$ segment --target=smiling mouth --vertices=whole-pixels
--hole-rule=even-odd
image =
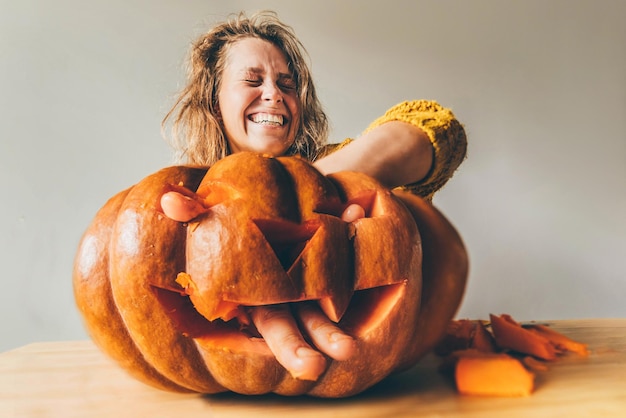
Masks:
[[[249,118],[252,122],[263,125],[276,126],[283,126],[285,122],[285,118],[281,115],[272,114],[266,113],[255,113],[257,114],[250,115]]]

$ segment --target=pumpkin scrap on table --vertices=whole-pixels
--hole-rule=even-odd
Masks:
[[[446,333],[433,352],[445,359],[440,370],[452,373],[458,393],[465,395],[496,396],[509,397],[530,395],[534,390],[534,382],[535,372],[543,372],[549,369],[548,364],[557,360],[568,351],[584,357],[590,354],[586,344],[575,341],[545,325],[539,324],[521,325],[508,314],[496,315],[490,314],[490,321],[462,319],[451,320],[447,327]]]
[[[346,397],[363,391],[392,373],[409,368],[437,344],[457,310],[465,288],[468,266],[467,252],[455,228],[431,204],[407,192],[388,189],[363,173],[345,172],[324,176],[305,160],[294,157],[277,158],[242,151],[222,159],[210,168],[175,166],[158,171],[111,198],[96,215],[81,239],[74,264],[73,281],[76,302],[93,341],[132,375],[153,386],[172,391],[210,393],[230,391],[246,394],[312,395],[322,397]],[[314,380],[298,379],[282,367],[247,318],[247,307],[281,303],[296,304],[317,303],[322,311],[355,339],[356,353],[346,361],[329,360],[325,371]],[[162,197],[172,190],[197,199],[188,201],[197,217],[187,220],[164,216]],[[365,216],[350,223],[340,218],[343,209],[356,202],[365,210]]]

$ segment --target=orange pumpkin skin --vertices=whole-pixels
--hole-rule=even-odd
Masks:
[[[222,160],[209,169],[177,166],[163,169],[109,200],[95,217],[80,242],[74,266],[73,282],[76,302],[94,342],[134,376],[160,389],[208,393],[231,391],[248,394],[312,395],[322,397],[347,397],[363,391],[394,372],[411,366],[437,343],[461,301],[467,274],[467,256],[459,235],[438,211],[417,197],[401,192],[394,194],[366,175],[346,171],[325,177],[304,160],[292,157],[273,158],[251,153],[237,153]],[[239,321],[247,306],[312,301],[356,339],[357,351],[348,361],[328,361],[328,368],[316,381],[296,380],[277,362],[264,341],[248,331]],[[175,222],[162,214],[160,197],[175,185],[182,185],[203,197],[211,209],[188,223]],[[366,217],[349,224],[338,218],[344,206],[354,201],[366,208]]]

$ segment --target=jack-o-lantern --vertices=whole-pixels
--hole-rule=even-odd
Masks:
[[[323,397],[342,397],[359,393],[394,372],[410,367],[438,342],[461,301],[467,273],[467,254],[460,238],[449,222],[430,204],[406,192],[391,192],[363,173],[343,172],[324,177],[306,161],[293,157],[273,158],[252,153],[238,153],[221,160],[209,169],[178,166],[163,169],[110,199],[100,210],[82,238],[74,265],[74,288],[77,304],[94,342],[132,374],[150,385],[169,390],[214,393],[228,390],[245,394],[276,393],[286,395],[306,394]],[[317,303],[324,313],[355,339],[356,351],[347,361],[329,361],[326,370],[314,381],[294,378],[279,364],[261,337],[250,330],[243,318],[247,307],[302,302]],[[166,191],[185,187],[203,198],[208,210],[189,222],[177,222],[164,215],[159,201]],[[339,215],[352,202],[364,207],[365,217],[345,223]]]

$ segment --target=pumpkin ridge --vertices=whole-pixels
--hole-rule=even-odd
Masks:
[[[172,283],[181,264],[181,258],[184,254],[184,246],[177,245],[177,240],[185,236],[185,226],[167,218],[160,212],[160,197],[165,183],[193,183],[201,178],[205,172],[181,167],[168,167],[146,178],[133,186],[120,208],[113,230],[110,252],[110,279],[113,296],[118,310],[131,337],[146,360],[160,373],[175,383],[196,391],[224,391],[222,387],[217,384],[204,365],[195,345],[174,328],[169,313],[163,309],[153,293],[153,285]],[[162,360],[177,356],[177,363],[170,363]],[[159,338],[164,344],[153,345],[150,340]]]
[[[81,238],[74,263],[73,276],[73,287],[77,308],[82,315],[89,334],[97,346],[133,376],[154,387],[180,392],[189,392],[189,389],[176,384],[160,373],[146,360],[126,329],[123,320],[114,302],[110,281],[108,248],[111,238],[114,223],[120,207],[131,188],[115,194],[100,210]]]

